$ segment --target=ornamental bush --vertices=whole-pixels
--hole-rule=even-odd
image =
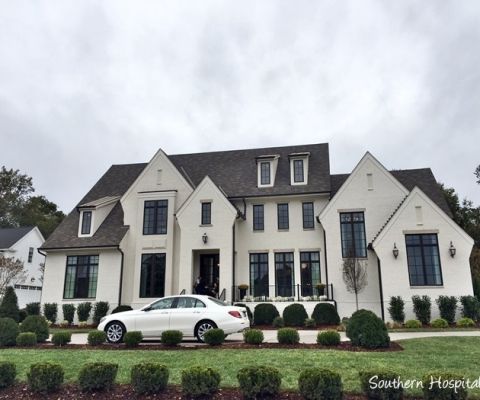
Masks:
[[[113,363],[96,362],[94,363],[88,363],[84,364],[79,373],[78,378],[78,384],[83,392],[88,392],[108,390],[113,387],[118,370],[118,365]]]
[[[18,321],[19,323],[23,322],[23,321],[28,315],[25,309],[20,309],[19,312],[19,321]]]
[[[64,380],[64,371],[61,365],[48,362],[31,364],[30,370],[27,374],[27,380],[30,390],[37,393],[45,394],[57,391],[61,386]]]
[[[333,305],[329,303],[318,303],[315,307],[311,317],[315,320],[317,325],[336,325],[340,324],[340,318],[337,311]]]
[[[132,307],[127,305],[120,305],[118,306],[112,310],[111,314],[113,314],[126,311],[131,311],[132,309]]]
[[[460,301],[462,308],[461,312],[463,317],[469,318],[475,321],[479,320],[480,314],[480,302],[478,298],[474,296],[461,296]]]
[[[16,338],[16,342],[17,346],[21,346],[28,347],[35,346],[37,343],[37,337],[35,333],[31,332],[22,332],[24,333],[19,333],[17,337]]]
[[[405,304],[401,296],[392,296],[390,299],[389,306],[388,310],[391,318],[394,322],[402,324],[405,320],[405,316],[404,307]]]
[[[38,343],[44,342],[48,339],[49,335],[49,327],[47,321],[44,316],[36,315],[29,315],[25,319],[20,326],[20,332],[32,332],[36,334]]]
[[[381,369],[377,370],[360,371],[359,375],[361,386],[363,392],[369,400],[399,400],[403,399],[403,389],[402,385],[398,385],[398,387],[394,387],[394,385],[380,385],[380,382],[393,382],[398,380],[399,374],[388,370]],[[371,382],[378,383],[376,387],[372,387]]]
[[[137,347],[143,339],[143,335],[141,331],[129,331],[125,333],[123,340],[126,346],[130,348]]]
[[[87,322],[90,316],[92,306],[90,302],[85,302],[83,303],[78,304],[77,309],[77,314],[79,322]]]
[[[1,361],[3,362],[0,362],[0,389],[6,388],[11,386],[14,384],[16,376],[16,367],[14,363],[5,361]]]
[[[421,296],[415,295],[412,298],[414,312],[417,318],[421,323],[425,325],[429,324],[431,317],[431,301],[429,296],[425,295]]]
[[[16,343],[16,338],[19,332],[19,327],[17,323],[14,319],[5,317],[0,319],[0,346],[14,346]]]
[[[239,387],[245,399],[255,399],[274,398],[279,393],[281,384],[281,375],[277,368],[265,366],[252,366],[240,369],[237,374],[237,379],[239,383]]]
[[[440,372],[433,372],[425,375],[422,380],[423,386],[423,395],[425,400],[465,400],[468,396],[468,392],[466,387],[452,387],[448,384],[454,382],[460,384],[466,380],[463,376],[456,374]]]
[[[207,398],[211,398],[214,394],[218,392],[219,386],[221,379],[220,374],[216,371],[208,367],[195,366],[183,370],[181,374],[181,383],[182,391],[185,397],[194,399]]]
[[[448,324],[447,320],[446,320],[442,318],[440,318],[433,320],[431,323],[431,327],[436,328],[442,328],[440,329],[448,328],[449,324]]]
[[[299,327],[304,326],[305,320],[309,317],[303,305],[298,303],[294,303],[287,306],[284,310],[282,315],[286,326],[290,326]]]
[[[15,322],[19,322],[19,313],[18,300],[14,289],[12,286],[8,286],[5,290],[2,300],[0,304],[0,318],[12,318]]]
[[[74,304],[64,304],[62,306],[63,318],[66,322],[67,320],[70,325],[73,323],[76,309]]]
[[[263,343],[264,339],[264,335],[262,331],[257,329],[249,329],[245,331],[244,331],[243,335],[245,343],[255,345],[259,345]]]
[[[99,324],[101,319],[107,315],[109,308],[109,303],[104,301],[100,301],[95,303],[93,311],[93,321],[94,325],[98,325]]]
[[[56,346],[63,346],[71,342],[71,336],[72,336],[71,332],[63,331],[61,332],[57,332],[52,335],[52,337],[51,342]]]
[[[103,331],[95,330],[97,331],[92,331],[88,333],[87,341],[90,346],[98,346],[106,342],[107,338],[106,333]]]
[[[448,296],[440,295],[436,300],[440,313],[441,318],[447,321],[448,324],[454,324],[455,320],[457,305],[457,298],[454,296]]]
[[[278,316],[279,317],[275,317],[272,323],[272,326],[276,328],[281,328],[285,326],[284,319],[282,317]]]
[[[422,328],[422,323],[418,320],[407,320],[405,323],[405,328],[410,329],[417,329]]]
[[[206,331],[203,337],[204,342],[211,346],[215,346],[223,344],[226,336],[223,330],[221,329],[216,328]]]
[[[467,318],[466,317],[459,319],[456,324],[458,326],[456,327],[467,328],[474,327],[475,325],[475,323],[473,319]]]
[[[254,325],[271,325],[274,319],[279,316],[279,312],[273,304],[266,303],[262,303],[255,306],[253,317],[254,321]]]
[[[288,345],[298,344],[300,340],[298,331],[296,329],[292,328],[280,328],[277,332],[277,339],[280,344],[290,344]]]
[[[27,315],[40,315],[40,303],[38,302],[34,302],[32,303],[28,303],[25,308],[27,313]]]
[[[177,330],[166,330],[168,331],[163,331],[161,335],[161,341],[164,345],[169,346],[176,346],[183,341],[183,334],[181,331]]]
[[[235,303],[234,305],[238,307],[244,307],[246,309],[248,318],[251,323],[253,319],[253,315],[250,309],[246,304],[242,303]]]
[[[327,369],[317,368],[310,368],[302,371],[299,377],[298,382],[299,390],[304,399],[309,400],[341,400],[343,395],[342,392],[342,385],[341,376],[337,373]]]
[[[339,345],[341,341],[340,339],[340,335],[337,331],[331,330],[327,330],[325,331],[320,331],[317,336],[317,344],[319,344],[325,346],[335,346]]]
[[[388,347],[390,343],[390,340],[385,323],[372,312],[367,310],[362,309],[355,312],[350,319],[346,329],[346,334],[350,339],[352,345],[368,348]]]
[[[58,308],[57,303],[45,303],[43,309],[43,311],[45,318],[53,324],[55,324],[57,320],[58,310]]]
[[[169,369],[164,365],[156,363],[149,363],[145,362],[134,365],[131,370],[131,384],[137,394],[152,394],[159,393],[165,390],[167,386],[169,377]]]

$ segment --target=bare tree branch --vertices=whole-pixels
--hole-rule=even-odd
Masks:
[[[347,291],[355,294],[356,304],[356,308],[358,311],[358,294],[362,292],[368,284],[367,277],[366,261],[353,257],[349,257],[344,260],[342,272],[343,272],[343,280],[346,285]]]
[[[3,296],[7,286],[11,286],[18,281],[25,279],[26,274],[25,273],[23,262],[19,259],[11,258],[0,256],[0,296]]]

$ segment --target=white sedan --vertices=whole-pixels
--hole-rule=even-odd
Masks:
[[[159,299],[140,309],[112,314],[101,319],[97,329],[105,332],[110,343],[120,343],[127,331],[141,331],[145,338],[159,338],[164,330],[180,330],[185,337],[195,337],[202,342],[205,332],[214,328],[221,328],[226,335],[243,331],[250,326],[246,309],[242,307],[229,306],[220,300],[205,295],[178,295]]]

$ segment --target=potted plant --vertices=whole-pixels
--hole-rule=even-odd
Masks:
[[[315,284],[317,285],[315,286],[317,290],[318,296],[323,296],[324,294],[325,289],[326,285],[322,283],[317,283],[319,284]]]
[[[243,299],[246,295],[246,293],[249,287],[247,284],[241,284],[238,286],[240,293],[240,299],[243,300]]]

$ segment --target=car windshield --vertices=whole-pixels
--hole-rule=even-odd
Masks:
[[[226,304],[222,301],[218,299],[212,297],[208,297],[209,300],[218,305],[223,306],[227,306],[227,304]]]

